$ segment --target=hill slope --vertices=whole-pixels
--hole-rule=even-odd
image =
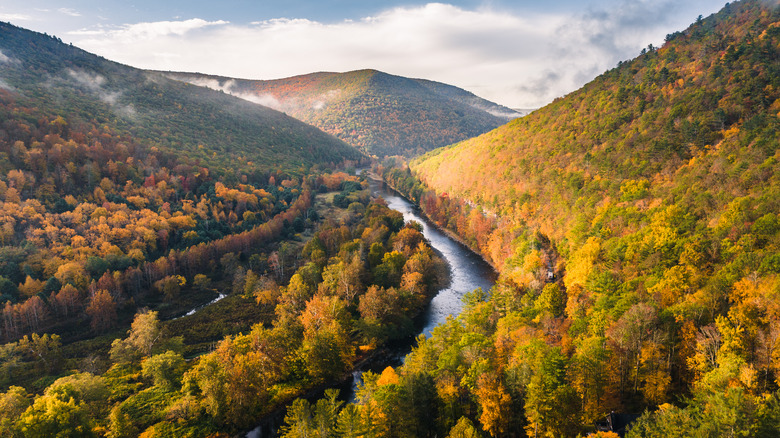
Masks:
[[[400,77],[373,70],[362,70],[345,73],[317,73],[270,81],[234,79],[186,73],[165,73],[169,77],[196,84],[208,86],[281,110],[336,136],[368,153],[380,156],[400,154],[410,156],[481,134],[502,124],[511,118],[519,116],[514,111],[485,100],[457,87],[431,81]]]
[[[410,165],[419,178],[438,192],[466,199],[503,218],[517,217],[561,241],[576,224],[592,219],[598,210],[614,206],[635,206],[644,215],[660,204],[680,203],[706,223],[719,217],[725,205],[739,196],[757,196],[775,176],[773,159],[777,146],[776,133],[780,79],[776,43],[780,31],[773,15],[749,1],[732,5],[720,14],[667,37],[669,43],[605,73],[581,89],[525,117],[513,121],[478,138],[432,152]]]
[[[61,336],[68,343],[104,334],[129,323],[136,308],[152,307],[168,318],[217,295],[210,287],[193,287],[197,275],[201,286],[230,279],[232,272],[216,261],[271,252],[280,239],[288,238],[314,225],[309,216],[312,190],[321,185],[315,173],[331,164],[363,157],[353,147],[317,129],[278,112],[215,91],[186,84],[114,63],[64,44],[51,37],[0,23],[0,305],[3,322],[0,332],[4,352],[0,360],[0,386],[12,381],[29,382],[54,369],[29,369],[14,362],[15,340],[43,331]],[[226,326],[246,328],[258,312],[254,307]]]
[[[211,90],[171,80],[160,75],[121,65],[61,43],[57,39],[22,29],[6,23],[0,23],[0,85],[22,104],[40,109],[50,115],[61,115],[71,120],[104,124],[160,147],[207,161],[215,170],[226,171],[236,162],[253,162],[249,166],[261,171],[295,169],[317,163],[360,158],[358,154],[336,139],[281,113]]]
[[[639,58],[619,65],[570,95],[482,136],[432,152],[412,162],[409,169],[385,170],[385,175],[414,198],[435,221],[462,236],[503,272],[489,299],[474,302],[471,309],[420,347],[399,374],[414,383],[414,373],[433,373],[436,389],[475,403],[459,408],[464,414],[481,408],[482,415],[469,417],[495,436],[521,428],[535,436],[572,436],[608,412],[637,412],[662,408],[642,418],[634,436],[722,436],[735,429],[751,436],[777,436],[780,330],[780,171],[780,8],[777,1],[745,0],[727,5],[722,11],[669,36],[663,48],[647,48]],[[457,423],[458,413],[443,424],[444,433]]]

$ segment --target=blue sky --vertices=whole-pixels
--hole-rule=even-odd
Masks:
[[[662,45],[665,34],[684,29],[700,15],[711,15],[726,3],[721,0],[539,0],[458,0],[435,3],[416,1],[372,0],[285,0],[281,1],[223,0],[135,0],[1,0],[0,19],[19,26],[55,35],[68,42],[113,60],[141,68],[188,71],[256,79],[271,79],[318,71],[346,71],[369,67],[395,74],[430,79],[459,86],[485,98],[515,108],[535,108],[580,87],[608,68],[637,55],[647,44]]]

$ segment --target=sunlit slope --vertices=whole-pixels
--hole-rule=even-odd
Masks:
[[[653,211],[672,205],[679,206],[702,226],[712,226],[727,217],[730,204],[742,198],[760,204],[762,211],[776,204],[780,67],[778,49],[780,38],[777,9],[763,6],[767,2],[749,1],[737,3],[681,32],[669,35],[663,47],[646,49],[641,56],[607,72],[580,89],[523,118],[474,139],[431,152],[410,165],[415,173],[437,192],[469,200],[507,220],[527,223],[558,239],[583,233],[607,236],[635,231]],[[626,210],[616,217],[603,217],[615,205]]]
[[[282,111],[334,135],[370,154],[380,156],[397,154],[411,156],[484,133],[519,115],[514,111],[483,99],[457,87],[431,81],[401,77],[373,70],[362,70],[345,73],[316,73],[270,81],[244,80],[184,73],[166,73],[169,77],[222,90]]]

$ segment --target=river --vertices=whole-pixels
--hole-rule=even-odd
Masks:
[[[372,196],[380,196],[384,198],[390,208],[402,213],[406,221],[418,221],[422,226],[424,236],[430,241],[431,245],[446,261],[450,268],[451,281],[447,288],[440,291],[432,300],[429,307],[425,310],[422,333],[429,337],[434,327],[447,320],[448,315],[458,315],[462,308],[462,297],[467,293],[481,287],[486,293],[491,289],[496,280],[496,272],[482,258],[460,243],[452,239],[436,227],[426,218],[422,214],[416,206],[395,192],[380,181],[369,179]]]
[[[457,316],[462,309],[463,304],[462,299],[465,294],[481,287],[487,293],[496,281],[497,274],[482,258],[460,243],[452,239],[432,224],[428,219],[423,216],[417,207],[394,191],[381,181],[368,178],[372,197],[383,197],[390,208],[402,213],[406,221],[416,221],[422,225],[424,235],[429,241],[431,245],[449,264],[451,282],[435,296],[424,310],[418,321],[419,331],[429,337],[436,326],[445,321],[449,315]],[[403,342],[398,342],[391,346],[390,352],[378,361],[374,361],[355,371],[351,382],[346,382],[338,387],[342,392],[342,397],[348,401],[353,401],[355,389],[361,380],[362,373],[369,370],[380,373],[387,366],[397,366],[403,363],[404,358],[411,350],[415,340],[411,339]],[[275,430],[280,419],[271,420],[272,424],[262,424],[247,434],[247,438],[257,438],[275,436]]]

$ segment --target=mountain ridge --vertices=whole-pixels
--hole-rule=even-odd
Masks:
[[[252,80],[179,72],[161,72],[171,78],[224,91],[251,101],[276,108],[324,130],[371,154],[386,155],[401,154],[409,156],[474,136],[501,125],[511,118],[519,116],[515,111],[480,98],[474,94],[453,86],[428,80],[406,78],[371,69],[364,69],[344,73],[318,72],[271,80]]]
[[[3,37],[0,46],[4,60],[0,80],[22,101],[28,100],[43,110],[66,116],[112,124],[133,135],[163,147],[181,148],[204,160],[216,161],[203,152],[210,150],[245,162],[250,161],[266,172],[290,161],[289,169],[342,159],[359,159],[360,155],[335,138],[276,111],[246,102],[231,96],[171,80],[161,75],[116,63],[66,44],[55,38],[20,28],[7,23],[0,23],[0,32]],[[223,172],[230,172],[224,161],[220,166]],[[336,154],[329,159],[331,149]]]

